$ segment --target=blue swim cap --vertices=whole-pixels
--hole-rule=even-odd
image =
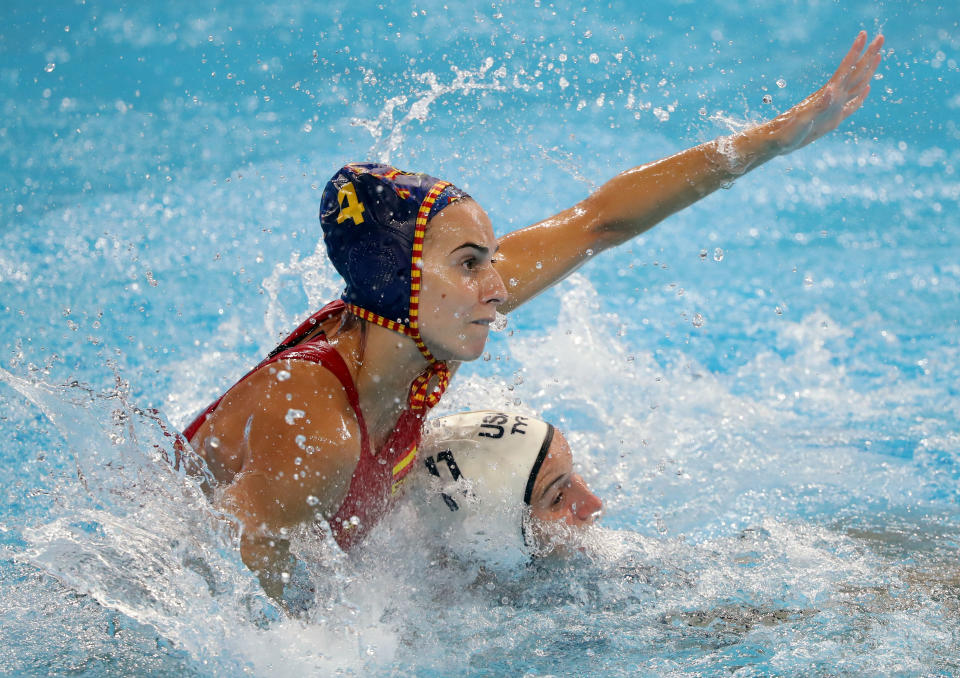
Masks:
[[[450,183],[425,174],[404,172],[388,165],[369,163],[350,163],[341,168],[326,185],[321,198],[320,219],[329,259],[347,283],[342,297],[351,312],[369,321],[413,338],[421,352],[430,363],[439,365],[420,337],[418,317],[423,240],[428,220],[451,203],[470,196]],[[431,370],[445,382],[440,366]]]

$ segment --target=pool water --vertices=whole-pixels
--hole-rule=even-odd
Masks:
[[[632,3],[491,2],[265,7],[260,3],[9,2],[0,9],[0,188],[0,493],[0,672],[21,675],[610,675],[952,675],[960,669],[960,572],[955,559],[960,538],[960,177],[960,10],[947,2],[751,3],[749,10],[701,3],[638,8]],[[349,160],[378,159],[452,179],[485,206],[500,234],[563,210],[614,174],[783,111],[824,82],[859,29],[885,32],[887,53],[864,108],[831,136],[748,175],[615,251],[605,253],[508,319],[482,359],[461,369],[438,411],[508,406],[541,413],[567,432],[580,471],[605,502],[605,519],[577,557],[522,566],[452,557],[405,505],[349,557],[305,534],[292,535],[301,563],[290,588],[300,615],[286,618],[265,598],[238,556],[235,531],[169,461],[173,453],[163,427],[181,427],[308,313],[339,294],[340,283],[324,256],[316,217],[321,189],[335,169]]]

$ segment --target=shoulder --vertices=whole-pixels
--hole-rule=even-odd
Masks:
[[[219,436],[246,448],[244,467],[268,456],[274,460],[287,456],[295,459],[301,452],[298,440],[324,441],[323,447],[330,461],[340,457],[345,464],[356,463],[361,450],[361,427],[345,387],[337,376],[321,364],[299,359],[282,359],[261,367],[228,392],[211,418]]]
[[[325,428],[324,421],[337,428],[346,427],[359,438],[359,425],[346,386],[340,378],[324,365],[302,359],[282,359],[260,369],[248,378],[245,399],[266,415],[275,419],[281,419],[290,427],[303,418],[301,425],[314,429]]]
[[[232,419],[234,441],[239,432],[242,441],[239,445],[243,459],[242,470],[235,482],[235,499],[256,509],[245,509],[267,525],[278,526],[296,524],[318,511],[325,516],[332,515],[345,497],[362,451],[362,432],[355,412],[340,381],[320,364],[299,360],[280,360],[257,371],[246,380],[244,392],[237,394],[237,401],[229,403],[240,416]]]

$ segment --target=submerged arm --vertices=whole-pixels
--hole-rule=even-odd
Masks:
[[[823,87],[789,110],[774,119],[730,136],[719,138],[657,161],[625,171],[604,184],[594,193],[576,205],[535,225],[506,235],[500,241],[500,254],[497,268],[503,280],[511,280],[510,297],[500,309],[506,313],[566,276],[593,255],[639,235],[670,215],[686,207],[750,170],[777,156],[804,146],[832,130],[860,107],[869,92],[869,83],[879,63],[883,38],[879,35],[865,48],[867,35],[861,31],[837,70]]]

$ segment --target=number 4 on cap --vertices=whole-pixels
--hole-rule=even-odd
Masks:
[[[358,198],[353,184],[349,181],[339,190],[337,198],[341,208],[340,213],[337,218],[338,224],[349,218],[357,225],[364,223],[363,215],[364,207]]]

